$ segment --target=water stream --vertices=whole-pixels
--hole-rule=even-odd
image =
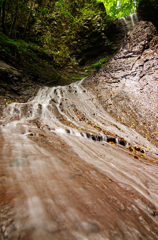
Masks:
[[[96,97],[86,90],[82,85],[83,80],[65,87],[42,88],[35,97],[26,103],[15,103],[9,104],[4,108],[0,128],[1,149],[0,168],[0,225],[1,229],[0,239],[56,239],[102,240],[139,239],[158,239],[158,170],[157,159],[158,149],[132,129],[130,129],[118,122],[107,113],[98,102]]]

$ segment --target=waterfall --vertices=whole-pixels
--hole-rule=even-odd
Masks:
[[[158,205],[157,187],[158,183],[157,166],[148,163],[147,159],[157,155],[157,149],[146,139],[133,130],[118,122],[105,111],[99,103],[96,97],[82,86],[83,80],[67,86],[45,87],[40,89],[35,98],[25,103],[10,103],[3,110],[3,116],[0,122],[1,151],[0,166],[1,195],[0,199],[1,213],[0,218],[2,239],[37,239],[41,240],[62,239],[134,239],[143,238],[145,232],[150,233],[151,239],[157,239],[157,230],[158,222],[156,217]]]
[[[8,127],[11,121],[11,128],[13,120],[15,120],[16,124],[18,119],[19,123],[24,122],[35,121],[40,119],[40,124],[55,132],[60,134],[64,134],[68,133],[72,135],[83,137],[83,136],[94,140],[103,140],[109,142],[109,133],[114,136],[112,142],[117,143],[122,141],[118,139],[124,139],[124,143],[131,144],[140,144],[144,143],[144,147],[149,147],[155,149],[152,145],[138,134],[129,129],[117,121],[108,114],[102,107],[99,103],[96,96],[94,96],[89,92],[81,85],[84,80],[65,86],[51,87],[53,88],[45,87],[40,89],[38,93],[33,100],[31,100],[26,103],[14,103],[10,104],[4,109],[3,116]],[[5,127],[3,127],[1,131],[5,131]]]
[[[139,20],[138,21],[138,17],[137,13],[134,13],[125,17],[122,17],[117,20],[121,30],[125,33],[126,33],[131,30],[132,30]]]

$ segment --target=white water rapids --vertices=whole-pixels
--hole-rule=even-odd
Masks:
[[[82,86],[82,81],[66,86],[40,89],[37,95],[27,103],[11,103],[4,109],[0,127],[1,135],[1,173],[0,177],[1,187],[0,208],[1,206],[0,224],[1,230],[0,239],[37,239],[41,240],[58,239],[100,240],[141,239],[158,239],[158,170],[157,159],[158,149],[132,129],[127,128],[109,115],[98,102],[96,98]]]

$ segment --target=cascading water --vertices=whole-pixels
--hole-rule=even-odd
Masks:
[[[0,215],[1,239],[48,239],[88,239],[92,240],[139,239],[158,239],[158,193],[157,189],[158,181],[157,164],[151,161],[157,156],[157,148],[133,130],[126,127],[111,117],[99,104],[96,98],[82,86],[82,81],[67,86],[50,88],[46,87],[40,90],[35,98],[26,103],[13,103],[4,108],[0,131],[1,135],[0,190]],[[135,152],[129,152],[132,148]]]
[[[134,26],[138,23],[139,19],[138,18],[137,13],[134,13],[125,17],[122,17],[118,19],[118,23],[120,26],[120,27],[124,33],[126,33],[134,28]]]

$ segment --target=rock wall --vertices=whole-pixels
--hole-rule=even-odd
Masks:
[[[36,94],[40,87],[47,85],[48,86],[52,86],[68,84],[71,82],[68,79],[61,77],[59,73],[51,66],[48,64],[41,63],[41,66],[38,67],[38,73],[36,69],[29,69],[30,65],[23,66],[18,63],[17,62],[16,68],[11,62],[8,64],[3,61],[0,60],[0,105],[8,103],[13,101],[24,102],[25,102],[30,98]]]
[[[140,0],[139,2],[138,9],[137,9],[139,17],[143,20],[147,21],[151,21],[157,29],[158,31],[158,1],[156,0]]]
[[[7,103],[9,103],[9,101],[16,100],[22,102],[28,100],[35,92],[35,86],[32,84],[31,77],[27,77],[22,74],[22,72],[11,66],[1,61],[0,62],[0,103],[1,105]]]
[[[151,140],[154,144],[158,146],[158,93],[158,38],[156,29],[151,22],[140,21],[133,30],[126,35],[124,42],[124,46],[118,54],[102,69],[95,75],[86,79],[84,83],[84,86],[98,96],[98,99],[106,110],[119,121]]]

